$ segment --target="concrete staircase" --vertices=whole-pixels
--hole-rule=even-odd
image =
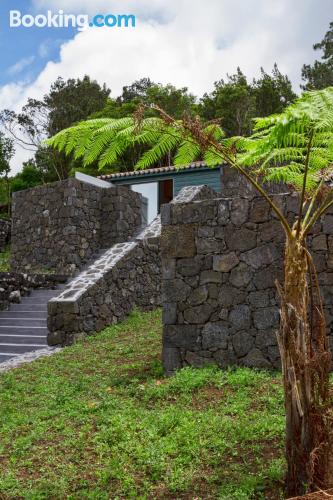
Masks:
[[[20,304],[11,304],[10,310],[0,311],[0,364],[23,354],[45,348],[47,347],[47,304],[50,299],[60,293],[64,285],[58,285],[57,289],[42,289],[32,290],[29,296],[23,297]]]

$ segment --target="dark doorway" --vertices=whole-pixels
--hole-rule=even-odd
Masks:
[[[159,189],[158,206],[158,210],[160,213],[160,208],[162,204],[165,204],[170,202],[173,198],[173,181],[172,179],[168,179],[159,182]]]

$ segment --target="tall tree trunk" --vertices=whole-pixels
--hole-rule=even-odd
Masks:
[[[286,487],[288,496],[302,495],[319,487],[329,488],[329,455],[331,448],[329,427],[333,424],[328,422],[329,398],[329,373],[331,360],[328,344],[325,320],[316,273],[311,257],[304,244],[293,231],[293,238],[287,240],[285,250],[285,272],[283,289],[278,286],[281,297],[281,325],[278,339],[281,356],[285,397],[286,425],[286,453],[288,465]]]

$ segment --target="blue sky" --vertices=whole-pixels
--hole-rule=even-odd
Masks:
[[[59,61],[59,49],[61,44],[75,36],[76,30],[69,28],[58,29],[33,27],[28,29],[22,27],[14,28],[9,28],[9,10],[18,10],[26,14],[41,13],[46,9],[36,8],[31,2],[22,0],[12,0],[0,2],[0,49],[1,53],[0,64],[0,86],[13,81],[21,81],[30,82],[40,73],[48,60]]]
[[[171,83],[178,87],[187,87],[199,98],[204,92],[212,90],[215,81],[235,72],[238,65],[250,79],[259,76],[261,66],[269,73],[276,61],[281,71],[289,75],[296,91],[300,92],[301,68],[304,63],[312,63],[316,55],[312,48],[313,44],[322,39],[333,17],[333,0],[80,0],[0,0],[0,109],[7,108],[20,110],[29,97],[42,98],[59,75],[65,78],[81,78],[86,74],[111,88],[112,96],[120,95],[123,86],[148,75],[154,82]],[[62,9],[69,14],[134,14],[136,18],[136,28],[92,28],[79,32],[72,28],[9,28],[9,11],[11,10],[19,10],[24,14],[44,14],[48,9],[55,13]],[[30,154],[18,148],[13,164],[14,171],[19,170]]]

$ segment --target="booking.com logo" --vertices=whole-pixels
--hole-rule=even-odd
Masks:
[[[76,28],[81,31],[89,27],[95,27],[99,28],[106,27],[110,28],[117,27],[135,27],[136,23],[136,17],[132,14],[104,14],[96,14],[89,21],[89,16],[85,14],[66,14],[63,10],[59,10],[56,14],[48,10],[46,14],[38,14],[34,16],[30,14],[23,14],[18,10],[11,10],[9,13],[9,23],[11,28],[16,28],[20,27],[29,28],[33,27],[42,28],[67,28],[71,27]]]

